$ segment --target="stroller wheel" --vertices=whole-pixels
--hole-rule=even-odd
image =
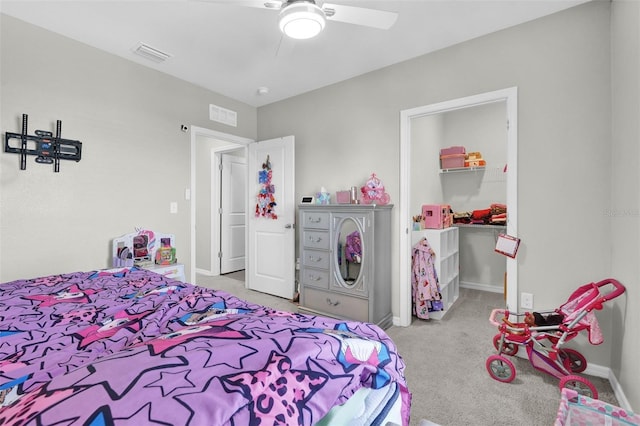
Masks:
[[[560,389],[567,388],[575,391],[584,396],[586,396],[594,399],[598,399],[598,394],[596,389],[594,385],[588,380],[580,376],[573,375],[569,375],[561,378],[559,385]]]
[[[492,378],[496,380],[501,382],[508,383],[514,380],[516,376],[515,368],[512,362],[507,358],[501,355],[491,355],[486,362],[486,368]]]
[[[515,355],[518,351],[518,345],[512,343],[505,340],[502,349],[501,353],[506,355],[511,356]],[[499,333],[494,336],[493,341],[494,346],[497,351],[499,349],[500,341],[502,334]]]
[[[569,371],[573,373],[580,373],[586,370],[587,364],[586,358],[579,352],[575,350],[567,348],[568,349],[561,349],[557,352],[565,368]]]

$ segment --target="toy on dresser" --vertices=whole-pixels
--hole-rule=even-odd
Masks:
[[[171,238],[161,238],[161,247],[157,250],[155,258],[155,263],[159,265],[168,265],[176,263],[176,249],[171,246]]]
[[[155,264],[162,265],[168,265],[177,263],[175,245],[175,238],[173,234],[167,234],[156,232],[149,230],[139,229],[134,233],[126,234],[113,240],[112,247],[112,266],[117,267],[144,266]]]
[[[376,204],[385,205],[390,202],[390,198],[389,194],[385,192],[385,188],[383,184],[380,180],[373,172],[370,177],[367,181],[364,186],[361,187],[362,201],[366,204]]]

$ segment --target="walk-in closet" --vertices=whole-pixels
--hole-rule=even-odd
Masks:
[[[441,247],[441,241],[450,241],[446,248],[446,253],[436,253],[436,266],[438,273],[443,290],[444,312],[434,312],[433,318],[442,318],[453,305],[461,287],[501,293],[507,296],[509,285],[516,286],[517,274],[513,274],[509,284],[508,265],[512,259],[495,252],[496,240],[501,233],[506,233],[515,213],[515,192],[512,186],[515,182],[515,135],[509,133],[509,127],[515,124],[513,105],[508,101],[515,102],[515,88],[459,100],[405,112],[402,132],[408,171],[407,180],[406,206],[408,210],[407,243],[412,249],[422,238],[427,237],[432,247]],[[441,230],[427,229],[413,221],[423,213],[423,205],[450,206],[450,211],[455,213],[456,238],[440,236],[447,228]],[[467,161],[453,166],[441,162],[441,151],[450,147],[464,147]],[[508,220],[491,220],[497,208],[506,210]],[[473,158],[481,158],[481,162],[473,162]],[[411,251],[407,260],[411,263]]]

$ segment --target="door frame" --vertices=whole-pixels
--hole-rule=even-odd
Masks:
[[[507,206],[508,214],[507,231],[509,235],[517,236],[517,176],[517,86],[505,89],[414,108],[401,111],[400,124],[400,169],[399,226],[400,257],[399,274],[399,317],[396,325],[403,326],[409,326],[412,320],[411,301],[411,280],[410,276],[411,260],[411,213],[410,209],[411,181],[411,119],[496,102],[506,101],[507,153]],[[507,258],[507,266],[506,303],[508,308],[515,312],[518,308],[518,276],[517,259]]]
[[[234,147],[227,146],[213,149],[212,152],[221,152],[234,150],[244,147],[246,157],[248,150],[248,145],[256,140],[225,133],[192,125],[190,128],[190,187],[185,194],[190,200],[190,247],[189,282],[196,283],[196,189],[196,146],[198,137],[202,137],[214,139],[232,144],[239,145]],[[210,237],[211,246],[214,246],[213,238]]]

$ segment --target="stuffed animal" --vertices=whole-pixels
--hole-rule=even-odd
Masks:
[[[539,326],[553,326],[561,324],[563,319],[563,316],[559,314],[553,314],[543,315],[537,312],[530,313],[526,311],[525,316],[525,322],[528,326],[532,327]]]

